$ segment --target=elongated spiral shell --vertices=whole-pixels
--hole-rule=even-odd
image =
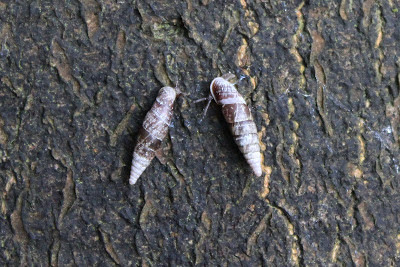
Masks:
[[[135,184],[138,179],[153,159],[157,150],[161,147],[161,143],[168,131],[168,128],[171,122],[173,111],[173,105],[177,95],[175,89],[168,87],[163,87],[160,91],[152,107],[145,117],[142,127],[139,132],[138,141],[133,153],[132,163],[129,182],[131,185]]]
[[[211,95],[217,104],[222,105],[222,110],[225,120],[229,123],[231,132],[233,134],[235,141],[246,160],[251,167],[254,173],[258,176],[262,175],[261,160],[260,147],[257,133],[257,129],[252,117],[251,113],[245,101],[234,85],[223,77],[216,77],[211,83],[210,88]]]

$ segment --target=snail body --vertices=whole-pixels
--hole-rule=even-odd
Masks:
[[[217,104],[222,106],[222,112],[225,119],[229,125],[230,129],[235,141],[246,160],[252,169],[256,176],[260,176],[262,173],[260,148],[256,126],[252,117],[250,110],[241,94],[237,90],[234,84],[228,81],[229,79],[235,76],[232,74],[227,74],[223,76],[215,78],[211,83],[210,88],[210,93],[212,98]]]
[[[177,93],[175,89],[171,87],[162,87],[152,107],[145,117],[142,127],[139,132],[138,141],[134,149],[129,182],[131,185],[135,184],[138,179],[144,171],[149,165],[153,158],[155,157],[156,151],[160,149],[162,141],[168,133],[168,129],[172,119],[174,102],[177,96]]]

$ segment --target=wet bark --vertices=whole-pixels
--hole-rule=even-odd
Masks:
[[[240,266],[337,266],[395,266],[400,264],[399,216],[400,212],[400,158],[399,139],[400,103],[399,88],[400,18],[398,1],[295,1],[264,1],[260,0],[210,1],[131,0],[13,1],[0,0],[0,263],[12,266],[141,266]],[[244,78],[236,86],[251,107],[259,134],[263,157],[263,176],[256,178],[235,144],[219,107],[213,104],[203,122],[199,122],[204,105],[193,100],[208,96],[210,80],[228,72]],[[186,94],[177,101],[172,125],[163,146],[166,152],[166,164],[155,159],[133,187],[128,184],[131,156],[141,123],[161,87],[177,84]]]

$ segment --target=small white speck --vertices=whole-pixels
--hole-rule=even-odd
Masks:
[[[389,126],[385,128],[384,127],[383,131],[389,134],[393,133],[392,132],[392,130],[390,126]]]

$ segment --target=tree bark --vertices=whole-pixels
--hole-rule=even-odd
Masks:
[[[400,27],[399,2],[391,0],[291,1],[238,0],[232,1],[110,0],[32,1],[0,1],[0,264],[12,266],[289,266],[400,266],[400,182],[400,95]],[[250,105],[258,130],[263,158],[263,176],[255,177],[233,140],[219,106],[212,104],[205,118],[199,122],[205,104],[192,102],[209,94],[209,84],[214,78],[232,71],[239,79],[236,87]],[[132,153],[142,121],[161,87],[177,85],[186,94],[178,99],[168,136],[163,143],[166,164],[154,159],[134,186],[128,184]]]

